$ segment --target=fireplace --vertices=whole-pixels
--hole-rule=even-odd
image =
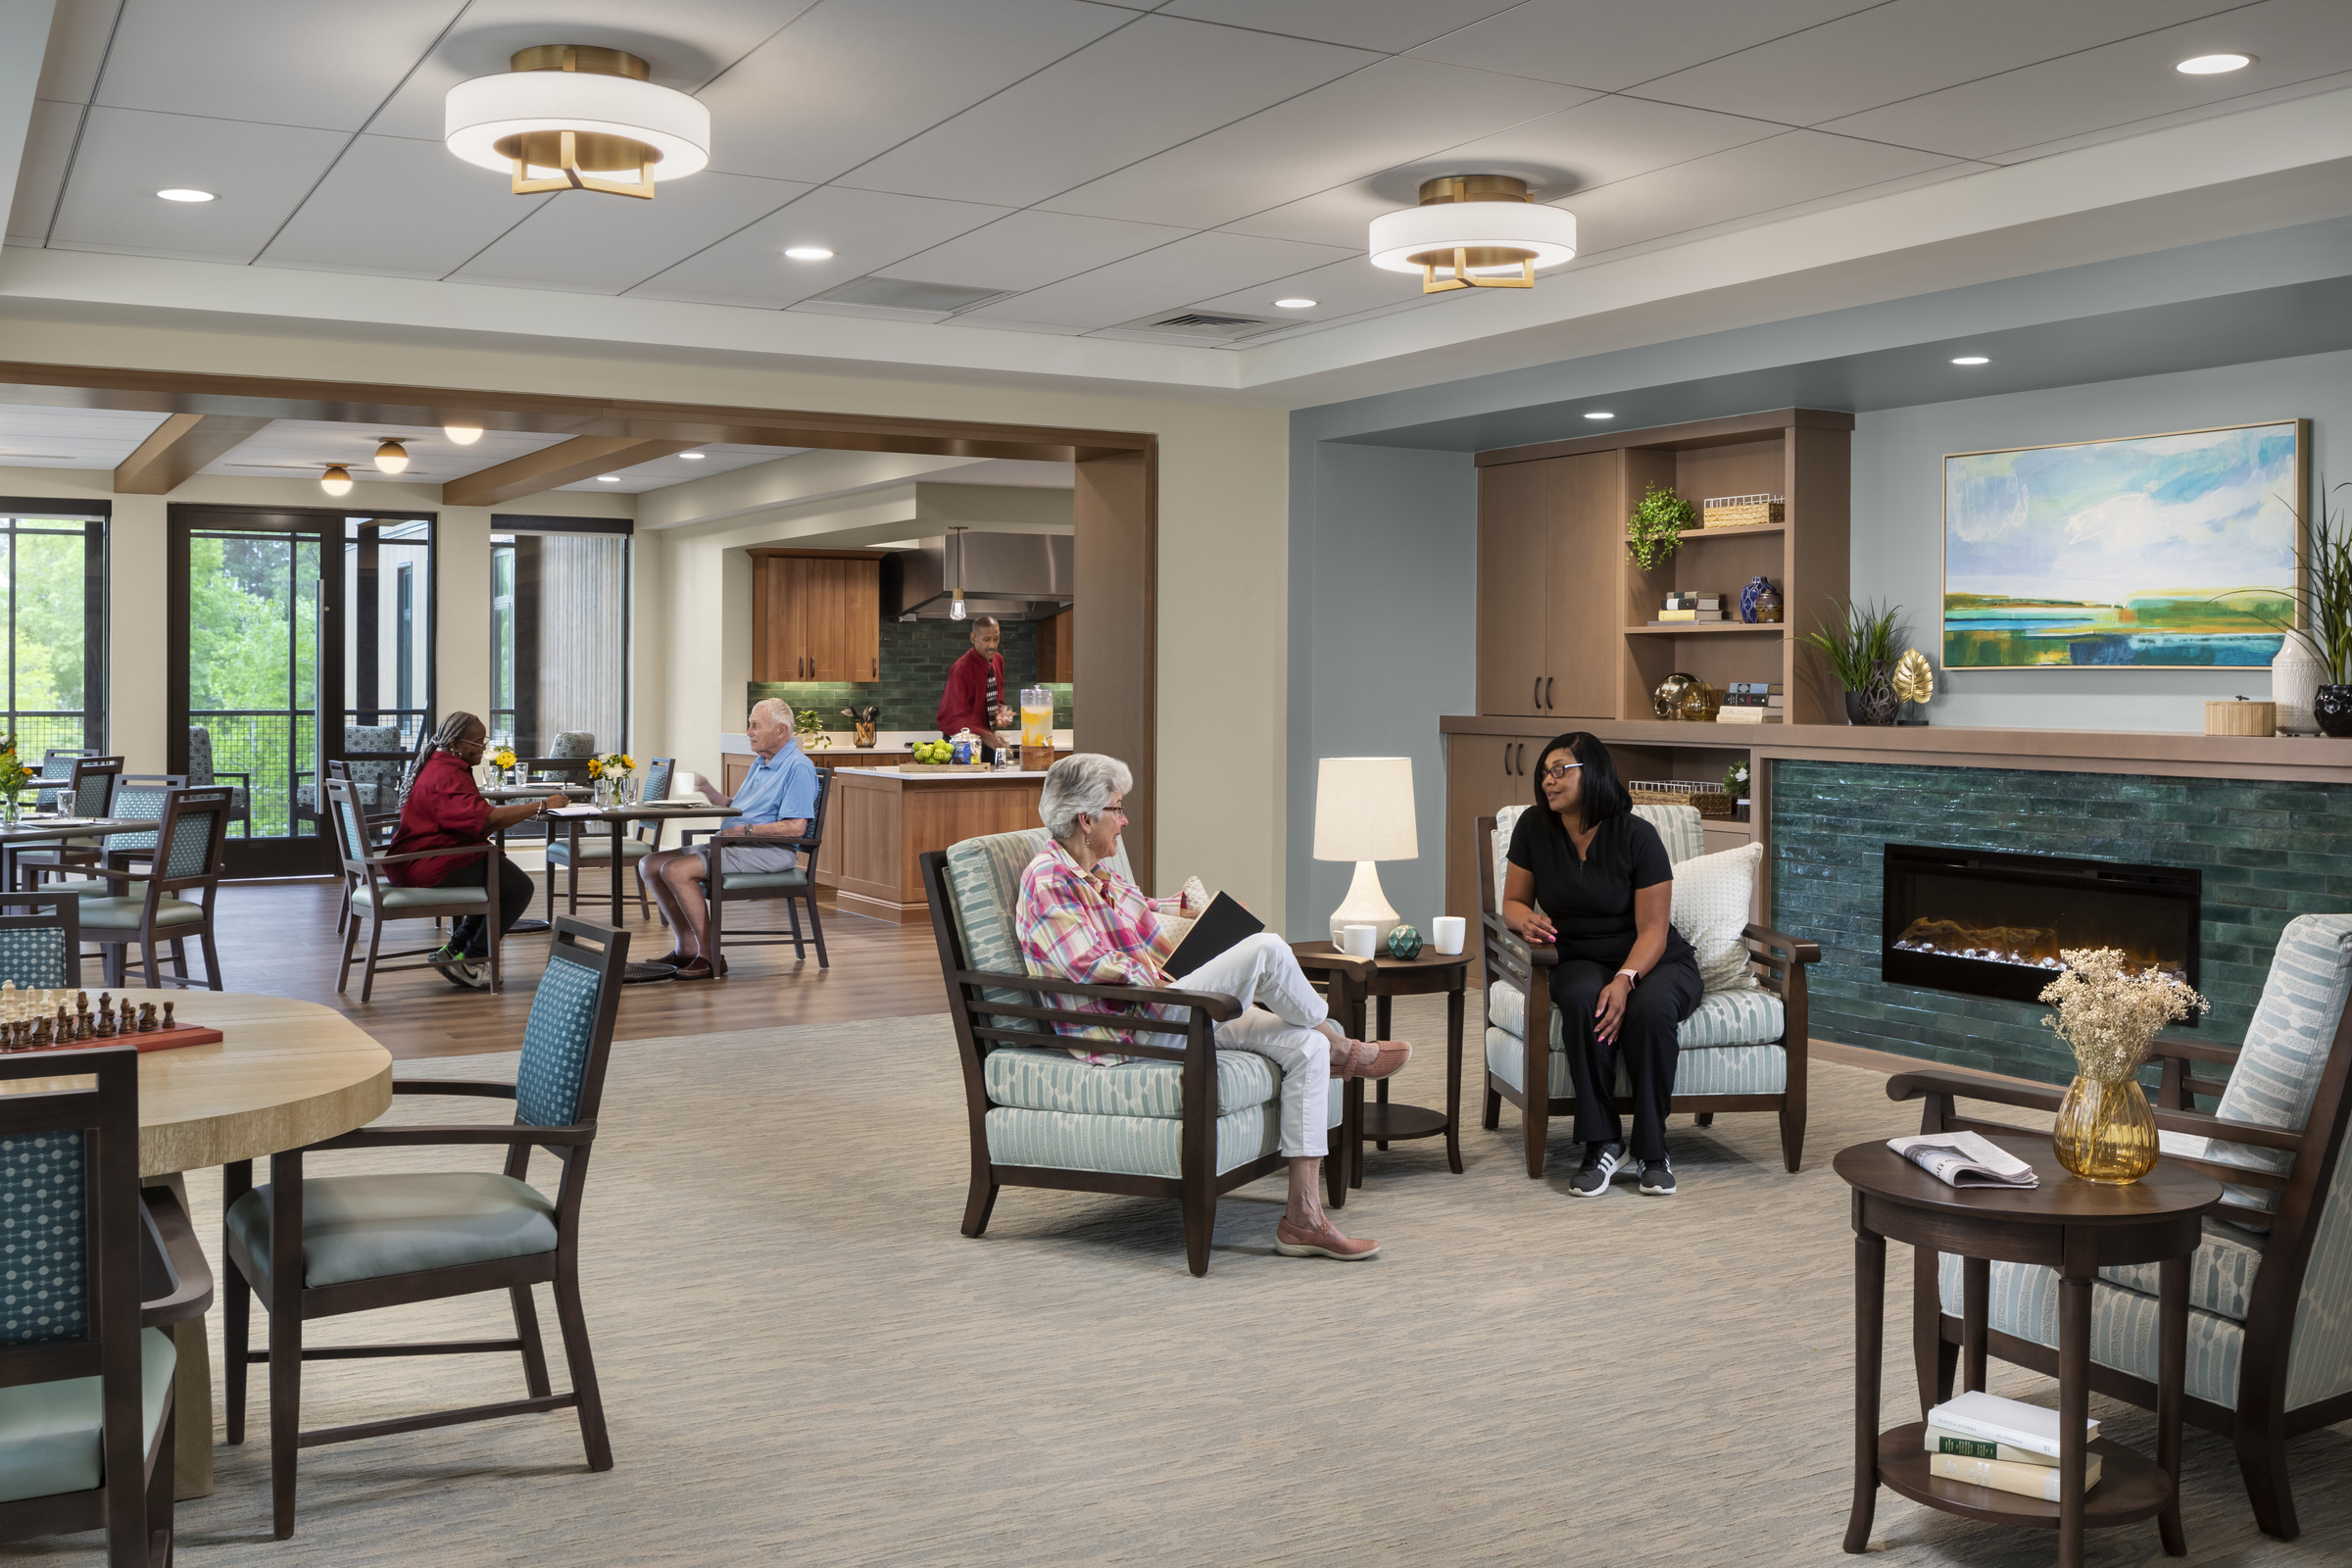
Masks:
[[[2141,962],[2196,986],[2202,874],[2198,869],[1994,852],[1886,844],[1884,853],[1883,979],[1889,983],[2033,1002],[2060,969],[2062,948],[2119,947]]]

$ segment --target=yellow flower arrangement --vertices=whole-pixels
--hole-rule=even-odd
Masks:
[[[490,756],[490,761],[501,770],[509,770],[516,766],[516,755],[511,746],[502,746]]]
[[[27,786],[32,776],[17,754],[16,745],[13,735],[0,744],[0,794],[12,798]]]
[[[632,757],[625,753],[593,755],[588,760],[588,771],[592,779],[602,778],[605,774],[625,775],[633,773],[636,769],[636,764]]]

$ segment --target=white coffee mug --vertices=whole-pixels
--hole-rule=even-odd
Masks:
[[[1436,951],[1442,956],[1457,956],[1462,953],[1465,937],[1465,917],[1436,916],[1431,919],[1431,936]]]
[[[1374,956],[1378,927],[1371,924],[1350,924],[1344,927],[1342,949],[1348,955],[1361,958],[1370,958]]]

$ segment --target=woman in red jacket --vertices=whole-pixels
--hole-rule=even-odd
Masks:
[[[490,843],[492,834],[567,802],[562,793],[495,808],[482,798],[470,770],[481,760],[487,728],[473,713],[456,712],[436,732],[430,752],[413,773],[402,798],[399,824],[387,852],[391,855]],[[396,886],[424,887],[485,886],[492,862],[497,865],[501,938],[521,918],[535,892],[532,877],[499,854],[399,860],[386,869],[387,879]],[[486,920],[477,914],[454,921],[449,942],[427,960],[454,984],[482,990],[488,987]]]

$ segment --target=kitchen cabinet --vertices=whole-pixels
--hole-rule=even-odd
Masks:
[[[1037,656],[1037,680],[1043,684],[1066,684],[1075,682],[1072,641],[1073,631],[1073,611],[1066,609],[1056,615],[1036,622]]]
[[[753,678],[758,681],[868,681],[878,678],[880,589],[878,553],[753,551]]]
[[[1614,515],[1618,490],[1617,455],[1600,452],[1481,467],[1479,471],[1478,595],[1478,688],[1480,712],[1515,716],[1605,717],[1615,714],[1619,529]]]
[[[1451,733],[1446,735],[1446,901],[1443,912],[1466,918],[1473,952],[1480,915],[1479,847],[1474,830],[1475,819],[1511,805],[1524,805],[1533,800],[1533,774],[1543,740],[1504,735]]]

